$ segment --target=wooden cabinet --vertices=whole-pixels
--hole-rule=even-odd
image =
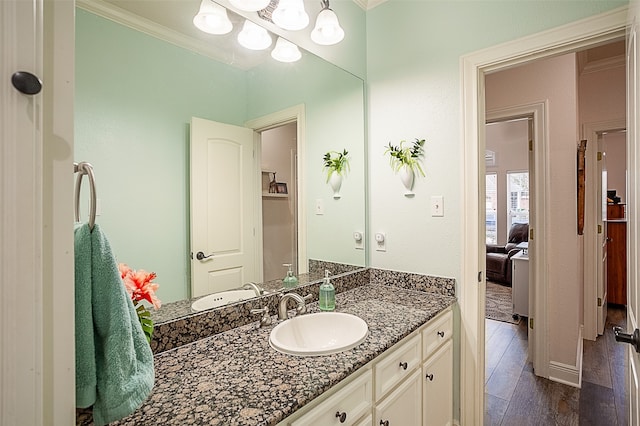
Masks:
[[[451,425],[453,421],[453,353],[452,349],[453,321],[453,308],[448,308],[372,361],[353,375],[319,397],[306,407],[281,422],[278,426],[327,425],[376,426],[387,424],[391,426],[440,426]]]
[[[619,221],[607,221],[607,274],[607,301],[610,303],[626,305],[627,301],[627,263],[626,240],[626,221],[621,220]]]
[[[624,219],[625,217],[625,211],[626,205],[624,204],[608,204],[607,207],[607,219]]]

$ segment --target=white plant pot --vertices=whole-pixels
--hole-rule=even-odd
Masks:
[[[336,172],[332,172],[329,179],[329,184],[331,187],[334,193],[333,197],[334,199],[338,199],[341,197],[340,192],[340,190],[342,182],[342,176]]]
[[[399,174],[401,180],[407,191],[406,191],[404,195],[415,195],[412,191],[413,186],[414,182],[414,173],[413,169],[405,166],[400,169]]]

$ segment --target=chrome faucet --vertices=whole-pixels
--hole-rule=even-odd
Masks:
[[[257,296],[263,295],[265,293],[264,289],[260,287],[260,286],[253,282],[249,282],[245,284],[244,284],[242,288],[243,289],[251,289],[255,292]]]
[[[307,296],[303,297],[296,293],[291,292],[283,295],[280,300],[278,308],[278,317],[280,320],[284,320],[288,319],[287,301],[290,299],[297,301],[296,314],[299,315],[306,313],[306,303],[305,301],[310,299],[312,295],[308,294]]]

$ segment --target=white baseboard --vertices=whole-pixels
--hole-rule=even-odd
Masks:
[[[549,366],[549,380],[565,384],[574,387],[581,388],[583,355],[583,326],[580,326],[579,331],[576,359],[576,365],[570,365],[553,361],[550,361]]]

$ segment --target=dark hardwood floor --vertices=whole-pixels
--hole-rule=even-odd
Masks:
[[[593,425],[622,426],[628,424],[626,369],[627,362],[625,345],[616,343],[612,331],[613,325],[624,326],[626,319],[625,306],[609,305],[605,333],[594,341],[584,340],[582,388],[580,389],[536,377],[527,358],[527,337],[526,320],[517,325],[486,319],[485,419],[485,425],[523,426],[528,425]]]

